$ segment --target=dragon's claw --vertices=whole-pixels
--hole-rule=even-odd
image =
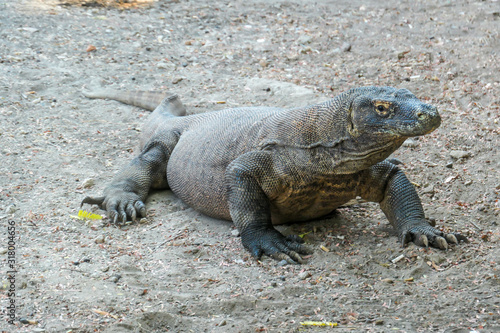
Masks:
[[[243,245],[251,252],[254,257],[259,258],[264,254],[269,256],[277,260],[284,260],[290,263],[303,263],[305,262],[301,255],[310,254],[313,252],[309,246],[305,245],[303,240],[299,237],[294,235],[285,237],[279,232],[270,226],[269,228],[249,229],[242,231],[241,235]]]
[[[457,244],[462,241],[464,242],[468,242],[466,237],[456,233],[452,233],[446,234],[439,230],[431,226],[425,221],[421,222],[409,223],[408,228],[400,234],[400,240],[403,246],[410,242],[412,242],[419,246],[425,247],[429,247],[429,246],[445,250],[449,247],[450,244]]]

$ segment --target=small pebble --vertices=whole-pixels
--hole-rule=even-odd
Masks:
[[[448,162],[446,165],[446,167],[451,169],[452,167],[453,169],[453,162]]]
[[[312,48],[308,46],[309,47],[305,47],[300,50],[301,53],[303,54],[307,54],[307,53],[312,51]]]
[[[240,231],[237,229],[235,229],[231,231],[231,235],[235,237],[239,237],[240,235]]]
[[[284,276],[279,276],[279,277],[282,281],[286,281],[286,277]]]
[[[95,185],[95,180],[91,178],[87,178],[89,179],[84,180],[82,184],[83,188],[90,188]]]
[[[380,320],[376,320],[375,322],[376,323],[374,324],[379,326],[384,324],[384,321],[379,319]]]
[[[15,213],[17,209],[15,205],[14,204],[7,206],[7,208],[5,210],[7,214],[13,214]]]
[[[183,78],[181,77],[177,77],[172,80],[172,84],[177,84],[183,80]]]
[[[459,150],[453,150],[450,152],[450,156],[455,159],[458,159],[470,157],[470,152]]]
[[[110,278],[110,280],[111,282],[116,283],[120,280],[122,276],[118,274],[114,275]]]
[[[218,326],[223,326],[227,325],[227,321],[225,320],[224,320],[220,322]]]
[[[288,262],[285,260],[280,260],[282,261],[278,262],[277,266],[280,267],[288,265]]]
[[[349,43],[346,42],[344,43],[343,44],[340,49],[342,50],[340,51],[347,52],[351,51],[352,45]]]
[[[168,67],[169,67],[167,63],[163,62],[161,62],[157,64],[157,68],[160,69],[168,69]]]
[[[105,243],[105,236],[103,235],[98,236],[94,241],[97,244],[101,244]]]
[[[266,68],[269,64],[269,62],[263,59],[262,58],[259,62],[260,66],[264,68]]]
[[[429,254],[427,259],[433,262],[438,265],[439,265],[445,262],[446,261],[446,257],[436,252],[434,252]]]
[[[433,185],[429,185],[425,187],[424,187],[422,191],[423,194],[430,194],[434,193],[434,187]]]
[[[298,278],[302,280],[304,280],[312,275],[311,274],[309,271],[305,271],[300,273],[299,272]]]
[[[0,248],[0,255],[6,254],[8,251],[8,249],[6,248]]]
[[[24,318],[22,318],[18,321],[21,322],[23,324],[37,325],[38,323],[39,322],[35,320],[31,320]]]
[[[417,142],[413,139],[410,138],[405,141],[404,140],[403,146],[405,147],[414,148],[418,146],[419,145],[418,142]]]
[[[464,182],[464,185],[467,186],[472,184],[474,182],[472,180],[468,180]]]
[[[341,52],[340,48],[336,48],[331,50],[328,52],[328,55],[333,55]]]
[[[307,44],[311,43],[312,39],[312,37],[308,35],[303,35],[299,36],[297,40],[296,39],[297,44]]]

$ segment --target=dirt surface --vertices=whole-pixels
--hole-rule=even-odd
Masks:
[[[16,306],[16,322],[9,325],[7,313],[2,315],[0,329],[11,332],[320,332],[331,328],[300,326],[303,321],[337,322],[336,332],[500,332],[499,224],[500,158],[499,129],[500,113],[499,50],[500,5],[498,1],[357,1],[158,1],[147,7],[123,7],[76,6],[67,1],[0,0],[0,198],[2,290],[0,296],[2,313],[13,299]],[[185,205],[169,191],[154,193],[147,202],[149,215],[139,223],[116,228],[106,220],[80,220],[70,217],[78,214],[80,201],[87,195],[99,195],[114,173],[134,156],[140,130],[149,112],[111,101],[85,99],[80,92],[83,87],[100,86],[122,89],[154,89],[179,93],[190,114],[247,105],[300,106],[329,98],[354,86],[385,85],[407,88],[422,99],[439,107],[443,120],[442,126],[430,135],[407,142],[396,154],[409,178],[417,185],[427,215],[446,231],[458,231],[470,238],[470,243],[442,250],[400,247],[377,204],[367,203],[339,210],[337,214],[325,220],[279,227],[286,234],[302,234],[317,249],[305,265],[284,265],[268,258],[256,262],[242,246],[231,223],[207,218]],[[9,296],[7,233],[9,222],[15,226],[15,296]]]

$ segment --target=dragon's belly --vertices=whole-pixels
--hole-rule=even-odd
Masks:
[[[230,220],[229,207],[227,199],[227,191],[224,178],[225,170],[228,163],[223,161],[219,163],[205,158],[189,158],[190,154],[179,154],[177,149],[172,155],[167,167],[167,177],[169,186],[176,196],[177,196],[185,203],[196,210],[208,216],[220,219]],[[190,153],[196,153],[196,147],[191,147]]]
[[[326,215],[330,213],[335,209],[352,199],[356,198],[359,181],[359,174],[351,174],[349,175],[336,175],[335,177],[298,182],[290,186],[275,199],[271,201],[273,224],[280,224],[290,222],[305,221],[318,218]]]

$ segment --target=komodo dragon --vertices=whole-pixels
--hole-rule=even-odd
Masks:
[[[303,262],[301,255],[311,253],[311,249],[297,236],[283,236],[272,225],[298,221],[305,221],[325,216],[349,200],[359,196],[366,200],[378,203],[395,229],[403,246],[411,241],[418,245],[447,249],[448,243],[453,244],[467,240],[464,236],[454,233],[445,234],[431,226],[426,220],[420,200],[413,186],[392,159],[387,159],[407,138],[427,134],[439,127],[441,120],[436,108],[420,101],[408,90],[389,87],[362,87],[349,90],[321,104],[289,109],[262,107],[232,108],[214,112],[185,116],[185,109],[176,95],[165,98],[157,93],[104,91],[88,92],[86,96],[92,98],[111,98],[154,111],[146,124],[140,143],[140,154],[116,175],[101,197],[86,197],[81,204],[98,204],[115,223],[146,215],[145,201],[151,189],[170,189],[184,202],[198,211],[214,218],[232,220],[240,232],[243,245],[254,256],[258,258],[265,254],[276,259],[292,262]]]

